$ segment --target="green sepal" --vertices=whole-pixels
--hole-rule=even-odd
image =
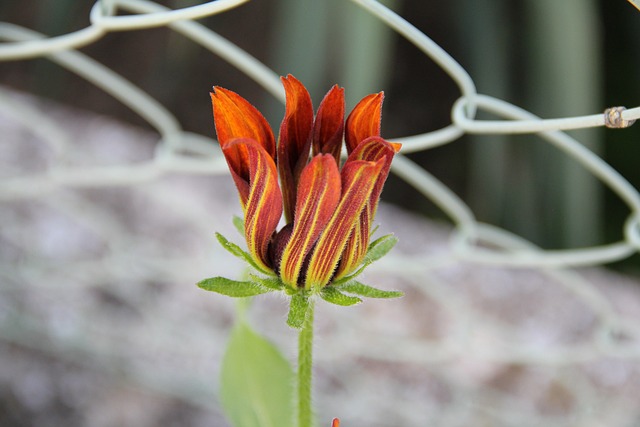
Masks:
[[[382,236],[369,244],[363,263],[366,265],[368,265],[376,261],[381,258],[385,255],[397,244],[398,240],[393,234],[389,234]]]
[[[363,302],[360,298],[353,296],[346,295],[341,292],[333,286],[327,286],[322,289],[320,293],[320,297],[326,301],[333,304],[343,306],[351,306]]]
[[[372,263],[383,257],[385,255],[394,247],[398,240],[393,234],[388,234],[383,236],[382,236],[369,244],[367,252],[362,263],[358,269],[353,273],[336,280],[333,283],[334,287],[351,281],[358,276]]]
[[[197,286],[205,290],[214,292],[231,297],[248,297],[262,294],[273,291],[272,290],[253,282],[247,281],[236,281],[222,277],[214,277],[212,278],[205,279],[197,283]]]
[[[268,289],[276,291],[280,291],[284,290],[285,286],[283,282],[279,278],[275,277],[262,277],[251,274],[249,276],[251,280],[255,282]]]
[[[290,306],[287,320],[287,324],[291,327],[297,329],[302,328],[304,321],[306,317],[309,306],[309,301],[307,293],[302,291],[293,294],[290,302]]]
[[[233,224],[237,230],[243,237],[245,236],[245,232],[244,221],[241,217],[237,216],[233,216],[232,220]]]
[[[255,269],[260,272],[266,275],[274,277],[275,275],[272,271],[268,271],[261,267],[256,263],[251,255],[243,250],[237,245],[231,242],[222,235],[216,232],[216,236],[222,247],[235,256],[245,261]]]
[[[354,280],[335,287],[343,292],[360,296],[360,297],[377,298],[396,298],[401,297],[405,294],[400,291],[388,291],[375,288],[364,284]]]
[[[299,288],[295,288],[282,284],[284,285],[283,288],[282,288],[286,295],[292,296],[300,292],[300,290]]]
[[[368,265],[369,264],[362,264],[355,272],[349,275],[343,277],[339,279],[333,281],[331,285],[335,287],[339,287],[344,284],[353,281],[353,279],[361,274]]]

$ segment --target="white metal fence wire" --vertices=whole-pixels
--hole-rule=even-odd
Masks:
[[[411,42],[450,76],[462,94],[451,108],[451,124],[436,131],[394,139],[403,143],[403,154],[454,142],[465,134],[501,134],[534,133],[592,173],[630,208],[627,222],[621,225],[622,241],[595,247],[545,251],[497,227],[478,222],[465,202],[426,171],[400,154],[393,163],[393,172],[441,208],[455,225],[449,238],[439,229],[407,218],[406,244],[375,268],[376,273],[408,291],[407,306],[366,304],[358,311],[325,314],[324,336],[332,350],[319,349],[321,411],[343,416],[346,425],[521,425],[633,426],[640,422],[640,405],[636,397],[640,380],[640,291],[622,278],[603,273],[578,274],[566,268],[596,266],[627,258],[640,250],[640,193],[602,159],[562,131],[600,126],[624,128],[640,117],[640,108],[616,109],[587,116],[544,120],[503,100],[477,93],[472,77],[448,53],[404,19],[374,0],[352,0]],[[156,142],[147,134],[136,134],[137,144],[124,143],[130,151],[110,162],[100,160],[100,142],[130,140],[133,129],[114,134],[67,123],[70,114],[50,115],[40,101],[0,88],[0,128],[4,127],[1,148],[6,155],[0,175],[0,278],[0,337],[7,351],[9,344],[38,349],[80,364],[88,355],[110,377],[123,368],[133,382],[215,411],[215,374],[231,310],[229,303],[181,287],[155,288],[152,283],[190,283],[229,267],[221,254],[198,246],[214,229],[225,230],[235,207],[201,200],[213,191],[204,177],[227,173],[226,165],[212,138],[183,131],[174,115],[133,83],[76,50],[111,32],[166,26],[228,61],[284,103],[284,95],[277,74],[239,48],[194,20],[229,10],[247,0],[219,0],[174,11],[146,0],[102,0],[93,5],[88,28],[51,38],[9,23],[0,23],[0,62],[44,57],[90,81],[148,121],[161,136]],[[1,377],[29,402],[35,399],[23,381],[0,368]],[[235,201],[230,192],[217,188],[214,199]],[[489,112],[501,120],[476,120],[478,111]],[[287,341],[273,328],[264,330],[286,346]],[[199,238],[184,237],[185,222]],[[96,300],[76,301],[90,289]],[[102,311],[116,299],[118,309]],[[72,395],[82,387],[66,384]],[[15,146],[18,140],[31,141],[24,147]],[[175,364],[194,362],[176,371]],[[210,314],[213,300],[220,311]],[[384,225],[393,232],[395,220]]]

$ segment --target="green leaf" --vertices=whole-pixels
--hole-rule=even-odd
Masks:
[[[364,284],[356,281],[352,281],[336,287],[341,291],[360,296],[364,297],[375,298],[397,298],[403,296],[403,292],[397,291],[387,291],[378,289]]]
[[[216,233],[216,236],[222,247],[235,256],[243,260],[252,266],[253,268],[262,273],[273,277],[274,275],[273,271],[268,271],[261,267],[256,263],[251,255],[243,250],[237,245],[231,242],[225,237],[219,233]]]
[[[334,287],[328,286],[324,287],[320,293],[321,298],[328,302],[338,305],[343,306],[349,306],[357,304],[363,301],[360,298],[352,296],[346,295],[341,292]]]
[[[232,220],[233,224],[240,234],[240,235],[244,237],[245,235],[244,221],[241,217],[237,216],[233,216]]]
[[[242,322],[235,327],[228,345],[222,362],[220,386],[220,400],[226,414],[234,427],[293,427],[294,374],[290,365],[275,346],[252,330],[246,323]]]
[[[367,253],[365,256],[364,262],[366,265],[370,264],[379,259],[388,253],[396,244],[399,240],[392,234],[389,234],[382,236],[371,243],[368,248]]]
[[[292,295],[290,302],[290,306],[287,320],[287,324],[291,327],[299,330],[302,326],[306,317],[309,304],[308,295],[304,292],[300,291]]]
[[[205,279],[197,283],[197,286],[205,290],[214,292],[232,297],[246,297],[258,295],[271,291],[271,290],[253,282],[245,281],[236,281],[222,277],[214,277],[212,278]]]

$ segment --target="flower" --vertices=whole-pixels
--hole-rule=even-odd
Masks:
[[[345,121],[344,90],[336,85],[325,95],[315,115],[309,93],[294,76],[281,77],[286,95],[285,115],[281,123],[277,144],[272,130],[260,112],[241,96],[227,89],[216,86],[211,94],[217,137],[238,191],[244,218],[235,223],[246,239],[248,253],[216,232],[218,239],[225,249],[249,263],[261,276],[251,274],[248,281],[235,281],[219,276],[198,282],[200,288],[234,297],[245,297],[273,291],[283,291],[292,296],[288,320],[289,326],[301,328],[310,305],[309,296],[317,294],[328,302],[347,306],[362,302],[359,297],[392,298],[402,296],[401,292],[380,290],[354,280],[364,268],[387,253],[398,240],[391,235],[382,236],[371,242],[372,226],[380,195],[394,156],[400,150],[400,144],[385,141],[380,135],[382,93],[368,95],[356,105]],[[348,156],[340,167],[343,139]],[[284,215],[284,225],[278,229]]]
[[[262,272],[278,276],[284,284],[292,288],[318,289],[351,274],[360,266],[367,252],[373,219],[383,185],[387,177],[393,156],[401,145],[388,142],[380,137],[382,93],[368,95],[359,102],[344,122],[344,90],[336,85],[325,96],[314,119],[311,97],[305,87],[292,74],[281,78],[286,94],[286,112],[281,124],[277,145],[266,118],[240,95],[217,86],[211,94],[216,133],[238,191],[244,214],[244,233],[251,257]],[[344,135],[348,156],[343,166],[339,167]],[[276,231],[283,212],[286,224],[281,230]]]

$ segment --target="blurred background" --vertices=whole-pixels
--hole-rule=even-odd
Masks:
[[[197,291],[193,283],[206,276],[239,274],[241,267],[215,246],[214,230],[233,237],[230,216],[240,213],[229,177],[174,173],[142,184],[94,188],[62,188],[35,198],[8,196],[0,205],[0,426],[226,425],[215,397],[219,364],[234,317],[233,302]],[[493,426],[637,426],[639,421],[640,347],[640,256],[636,255],[600,270],[555,275],[534,269],[512,270],[471,265],[455,260],[448,245],[449,222],[439,209],[406,183],[392,176],[386,186],[380,224],[400,237],[398,263],[403,257],[427,270],[411,275],[385,263],[370,276],[383,280],[381,287],[402,289],[410,296],[401,303],[368,303],[350,310],[319,309],[318,394],[319,414],[343,417],[344,426],[467,426],[471,424]],[[640,99],[640,12],[624,0],[480,0],[474,1],[386,0],[386,4],[439,44],[470,73],[480,93],[499,97],[546,119],[599,113],[612,106],[636,107]],[[437,130],[449,124],[451,105],[461,95],[449,76],[419,50],[348,0],[254,0],[233,10],[197,21],[240,46],[281,75],[292,73],[309,88],[315,107],[335,82],[346,88],[348,110],[367,93],[385,91],[382,134],[387,140]],[[479,220],[505,228],[548,250],[586,247],[620,240],[629,208],[575,162],[535,136],[466,136],[453,143],[408,155],[467,202]],[[284,108],[262,87],[199,45],[165,27],[135,31],[112,32],[79,50],[134,83],[171,111],[186,130],[214,138],[209,92],[214,84],[236,91],[256,105],[277,130]],[[152,158],[158,136],[148,123],[99,89],[47,59],[0,62],[0,88],[19,104],[29,104],[70,133],[75,147],[65,154],[70,165],[132,164]],[[0,21],[21,25],[52,37],[88,27],[91,2],[73,0],[0,2]],[[41,174],[52,157],[34,133],[0,114],[0,179]],[[634,186],[640,188],[640,124],[623,130],[593,129],[571,133],[600,155]],[[283,301],[268,299],[255,305],[253,315],[262,330],[293,359],[291,332],[282,333],[286,311]],[[158,1],[171,8],[193,6],[201,1]],[[389,402],[383,390],[402,401]]]
[[[456,1],[450,2],[396,0],[383,2],[430,36],[470,72],[480,92],[505,99],[544,118],[595,114],[612,105],[635,106],[640,83],[632,77],[640,62],[640,13],[624,0],[508,1],[504,0]],[[280,74],[293,73],[307,85],[316,103],[334,82],[346,87],[349,107],[368,92],[386,91],[382,134],[388,138],[418,134],[443,127],[450,122],[449,107],[460,95],[452,81],[415,47],[349,1],[261,0],[200,21],[240,46]],[[505,227],[546,248],[579,247],[618,240],[621,236],[618,225],[629,214],[626,207],[556,149],[531,136],[463,137],[459,142],[410,156],[469,202],[480,220]],[[242,73],[182,36],[164,28],[111,33],[80,50],[132,81],[173,111],[186,130],[213,135],[212,121],[206,105],[208,92],[213,85],[233,88],[256,104],[276,128],[284,108]],[[142,126],[149,125],[88,83],[45,59],[1,63],[0,80],[4,85]],[[51,35],[64,34],[87,26],[91,2],[64,0],[53,2],[26,0],[22,2],[1,2],[0,18]],[[574,136],[601,155],[633,184],[640,182],[638,127],[616,132],[599,129],[576,132]],[[440,213],[401,182],[391,182],[387,200],[432,217]],[[199,3],[194,1],[158,2],[174,9]],[[630,269],[638,268],[638,256],[623,265]]]

